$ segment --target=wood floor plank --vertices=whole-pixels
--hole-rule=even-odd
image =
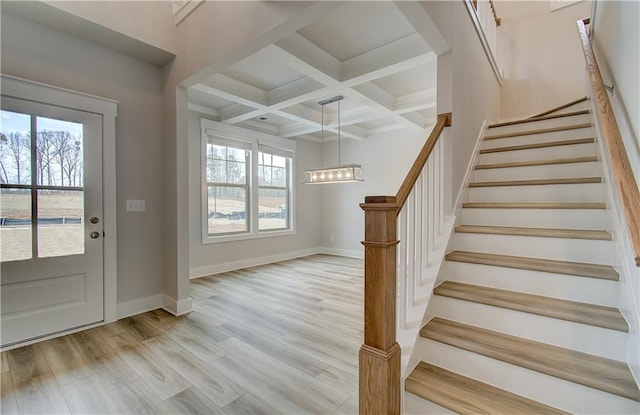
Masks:
[[[640,392],[626,364],[621,362],[525,339],[496,332],[440,318],[433,318],[421,331],[421,336],[433,340],[542,373],[630,399],[640,401]]]
[[[192,385],[203,393],[221,408],[238,398],[245,392],[244,389],[227,378],[221,373],[196,357],[185,351],[180,345],[165,337],[161,336],[145,342],[145,346],[157,355],[163,357],[164,361],[187,380]]]
[[[595,138],[580,138],[582,139],[563,140],[542,142],[518,145],[509,146],[505,146],[490,148],[481,149],[478,154],[484,154],[508,151],[515,151],[551,147],[564,146],[569,145],[588,144],[595,143]]]
[[[168,412],[163,406],[164,401],[158,399],[156,395],[151,388],[144,380],[140,379],[114,389],[109,392],[109,396],[120,405],[124,414],[136,415],[141,414],[145,414],[154,415]]]
[[[487,127],[490,128],[496,128],[500,127],[520,124],[534,122],[547,120],[567,117],[571,116],[584,115],[591,113],[589,110],[581,110],[579,111],[575,111],[557,114],[547,115],[543,116],[517,120],[498,123],[492,124]]]
[[[153,391],[157,396],[161,400],[167,399],[177,394],[190,387],[192,385],[175,371],[159,356],[152,352],[143,344],[139,342],[129,333],[121,333],[110,336],[106,338],[107,343],[116,350],[119,354],[138,375],[141,379],[148,383]]]
[[[4,372],[0,373],[0,412],[7,415],[12,414],[19,414],[20,412],[18,406],[14,389],[12,375],[8,370]]]
[[[496,209],[606,209],[607,207],[606,203],[602,202],[522,202],[466,202],[462,204],[462,208],[473,208]]]
[[[536,160],[509,162],[486,164],[477,164],[473,169],[479,170],[490,169],[511,168],[548,165],[565,164],[570,164],[594,162],[598,161],[598,156],[587,156],[585,157],[563,158],[556,159]]]
[[[356,397],[350,397],[335,413],[335,415],[352,415],[357,414],[359,413],[358,398]]]
[[[71,412],[63,396],[59,386],[52,374],[48,374],[41,376],[31,377],[19,382],[14,378],[14,389],[20,413],[25,414],[69,414]]]
[[[543,228],[510,227],[494,226],[464,225],[460,225],[455,227],[455,232],[460,233],[473,233],[482,234],[505,235],[559,238],[612,241],[612,236],[610,232],[602,230],[557,229]]]
[[[405,381],[405,389],[416,395],[461,414],[502,414],[506,415],[517,414],[568,414],[565,412],[557,409],[478,381],[421,361]]]
[[[567,131],[577,129],[589,128],[593,125],[589,122],[585,123],[571,125],[537,129],[506,133],[486,136],[485,140],[501,139],[506,138],[521,136],[540,134],[555,132]]]
[[[260,350],[232,337],[221,345],[231,354],[248,363],[255,369],[261,372],[292,391],[303,396],[306,394],[308,399],[320,407],[324,413],[334,413],[350,396],[332,386],[319,380],[313,376],[308,375],[290,366],[281,364],[278,360],[267,355]],[[308,390],[313,390],[313,393],[308,394]]]
[[[469,188],[490,187],[519,186],[540,185],[576,184],[602,183],[603,179],[602,177],[586,177],[582,178],[571,178],[549,179],[518,180],[474,182],[469,183]]]
[[[118,321],[117,324],[121,326],[126,331],[139,341],[144,341],[161,335],[161,332],[154,327],[142,316],[134,316],[125,318]]]
[[[207,414],[215,415],[219,414],[221,415],[226,414],[224,410],[216,405],[208,396],[196,388],[194,386],[183,391],[168,399],[163,403],[168,413],[177,414],[194,414],[203,415]]]
[[[53,376],[51,369],[39,344],[34,344],[7,351],[7,359],[11,368],[14,385],[20,383],[24,382],[36,377],[49,376]]]
[[[619,280],[619,275],[613,267],[605,265],[553,260],[525,257],[463,251],[452,251],[445,256],[445,260],[511,268],[563,274],[611,280],[615,281]]]
[[[625,319],[617,308],[596,305],[565,300],[480,286],[450,281],[446,281],[434,289],[434,294],[483,304],[498,307],[589,325],[606,328],[619,331],[628,332],[629,327]]]
[[[61,386],[62,393],[68,406],[70,407],[72,413],[79,414],[120,414],[124,411],[120,406],[117,401],[112,400],[108,392],[102,386],[96,376],[88,376],[88,377],[76,380]]]
[[[249,393],[245,393],[240,397],[223,408],[225,412],[231,415],[269,415],[274,414],[277,412],[267,404]]]
[[[89,363],[84,357],[72,340],[72,336],[64,336],[38,343],[59,385],[63,385],[88,376],[92,374]]]

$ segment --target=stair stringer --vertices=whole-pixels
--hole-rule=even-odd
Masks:
[[[594,115],[592,121],[597,138],[597,143],[599,151],[603,174],[606,183],[611,184],[606,187],[606,198],[608,202],[610,212],[611,228],[614,234],[613,265],[620,274],[620,280],[618,285],[620,302],[619,307],[621,312],[629,324],[629,331],[627,341],[627,362],[637,384],[640,385],[640,268],[636,266],[633,259],[635,255],[631,244],[624,214],[620,201],[622,199],[615,182],[609,154],[602,138],[601,128],[598,118]],[[595,114],[595,99],[589,99],[592,114]],[[631,132],[626,128],[626,134]]]

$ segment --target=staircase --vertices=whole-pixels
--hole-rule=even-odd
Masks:
[[[614,249],[611,221],[599,152],[586,99],[534,118],[492,125],[485,136],[471,176],[461,215],[427,310],[428,322],[422,328],[413,353],[420,362],[405,381],[405,413],[440,413],[640,413],[640,391],[626,363],[629,326],[618,309],[619,275],[613,267]]]

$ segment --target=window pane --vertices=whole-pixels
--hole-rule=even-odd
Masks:
[[[83,222],[84,212],[84,191],[38,190],[38,257],[48,257],[84,254],[84,226]]]
[[[277,156],[274,155],[273,158],[273,166],[280,167],[286,167],[286,163],[287,159],[285,157]]]
[[[36,160],[37,184],[42,185],[69,186],[83,187],[83,124],[41,117],[37,117]]]
[[[0,189],[0,262],[28,259],[32,258],[32,232],[31,223],[32,219],[31,204],[31,191],[19,189]]]
[[[242,187],[209,186],[208,193],[208,235],[231,233],[248,232],[248,222],[246,216],[246,208],[247,204],[246,195],[246,189]]]
[[[287,191],[278,189],[259,189],[259,230],[282,229],[288,229],[288,224]]]
[[[272,170],[272,185],[275,186],[283,187],[287,187],[287,169],[285,168],[277,167],[273,167]]]
[[[0,113],[1,118],[0,135],[0,183],[11,184],[30,184],[31,180],[31,142],[30,144],[31,119],[30,115],[23,114],[2,110]]]
[[[246,184],[246,180],[245,163],[243,162],[238,162],[229,161],[227,164],[227,183],[232,184]]]
[[[213,144],[207,144],[208,154],[210,158],[221,160],[226,160],[226,147]]]
[[[209,178],[210,182],[222,183],[226,183],[226,163],[227,162],[215,159],[209,160],[211,170],[211,175]]]

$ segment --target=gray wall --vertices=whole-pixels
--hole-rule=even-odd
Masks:
[[[162,81],[160,68],[98,46],[7,13],[2,13],[1,30],[2,73],[112,99],[118,100],[118,116],[116,120],[116,136],[118,264],[118,303],[162,293],[162,229],[164,225],[162,203],[162,131],[160,122],[162,114]],[[125,208],[125,199],[145,199],[147,210],[143,213],[126,213]]]

